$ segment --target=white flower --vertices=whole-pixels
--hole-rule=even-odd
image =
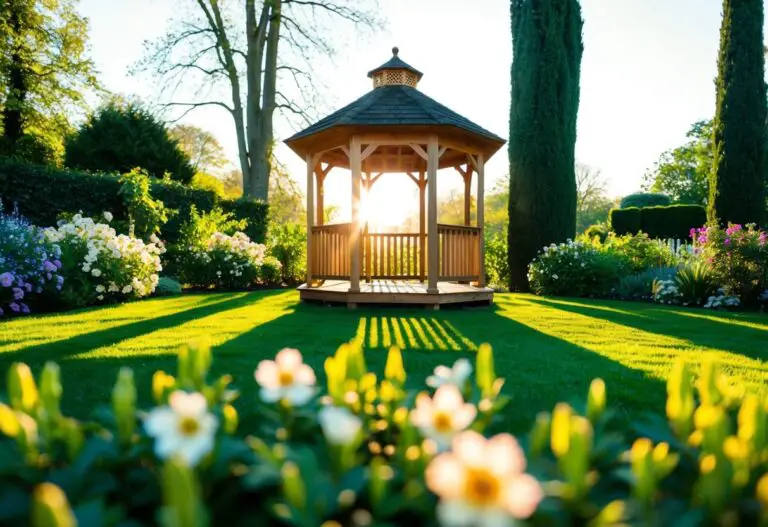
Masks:
[[[123,294],[128,294],[132,292],[133,291],[133,287],[131,285],[127,285],[121,289]]]
[[[100,269],[96,268],[95,268],[91,270],[91,272],[92,276],[97,277],[101,276],[102,273]]]
[[[428,377],[426,381],[427,385],[433,388],[437,388],[445,384],[452,384],[463,387],[472,372],[472,366],[469,360],[465,358],[457,359],[452,368],[442,365],[437,366],[434,370],[433,375]]]
[[[86,264],[85,263],[82,267],[82,271],[86,273],[90,272],[91,270],[91,269],[90,265]]]
[[[324,406],[318,413],[318,421],[328,442],[335,445],[346,445],[352,443],[357,436],[362,426],[362,421],[347,409],[333,406]]]
[[[98,294],[97,299],[101,301],[102,300],[104,299],[104,295],[99,295]]]
[[[157,407],[149,413],[144,420],[144,427],[148,435],[155,439],[155,452],[158,457],[164,459],[177,454],[191,466],[195,466],[214,447],[214,435],[218,425],[216,417],[208,412],[206,399],[199,393],[186,393],[182,391],[174,391],[169,398],[169,406]]]
[[[100,284],[95,287],[95,291],[98,293],[103,293],[105,290],[105,286]]]
[[[103,214],[104,219],[108,222],[111,222],[113,218],[113,214],[108,211],[104,211]]]
[[[556,274],[553,274],[552,277],[554,280],[558,280],[559,278],[560,277]]]
[[[542,488],[536,479],[524,472],[526,464],[524,455],[516,440],[510,434],[501,434],[487,440],[475,431],[465,431],[454,438],[451,452],[440,454],[428,465],[425,475],[427,487],[441,499],[436,510],[440,525],[447,527],[497,527],[518,525],[517,520],[528,518],[535,511],[543,496]]]
[[[262,360],[258,365],[254,375],[257,382],[261,387],[260,396],[263,401],[272,403],[283,399],[293,405],[299,406],[308,402],[314,394],[315,374],[311,367],[303,363],[301,354],[298,350],[290,348],[284,348],[276,355],[275,360]]]
[[[464,402],[462,395],[458,387],[452,384],[446,384],[439,387],[435,393],[434,398],[430,398],[426,393],[419,394],[416,399],[416,407],[411,414],[411,420],[425,438],[433,440],[441,451],[448,448],[452,439],[456,433],[466,429],[471,425],[476,415],[476,409],[474,405]]]

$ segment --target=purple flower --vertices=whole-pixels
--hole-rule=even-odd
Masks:
[[[13,274],[9,272],[5,272],[5,273],[0,274],[0,284],[4,287],[9,287],[13,284],[14,278]]]
[[[31,283],[26,283],[25,282],[24,287],[27,293],[28,292],[32,292],[33,287]]]
[[[731,244],[731,240],[730,238],[726,238],[724,241],[724,245],[729,246]]]
[[[4,311],[1,307],[0,309],[0,316],[3,316],[4,312]]]
[[[50,273],[57,270],[58,268],[55,264],[47,260],[43,263],[43,267],[46,272]]]
[[[60,286],[64,283],[64,277],[62,276],[57,276],[56,279],[57,285]]]
[[[49,280],[53,279],[52,278],[52,274],[49,272],[50,273],[46,273],[46,278]]]
[[[730,236],[742,230],[742,226],[739,224],[731,224],[726,230],[726,234]]]
[[[26,314],[30,313],[30,309],[29,308],[26,304],[22,303],[20,303],[21,311]]]
[[[13,295],[15,300],[20,300],[24,298],[24,293],[23,289],[15,287],[14,287],[12,291],[13,291]]]
[[[9,304],[10,309],[14,312],[18,313],[20,310],[20,306],[14,302],[13,302]]]
[[[57,269],[61,269],[62,265],[61,261],[57,259],[53,262]]]

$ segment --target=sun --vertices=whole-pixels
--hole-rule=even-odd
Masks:
[[[363,191],[361,196],[360,211],[362,221],[367,221],[371,232],[396,230],[403,227],[411,216],[418,215],[418,195],[414,185],[407,178],[404,174],[384,174],[374,184],[369,192]]]

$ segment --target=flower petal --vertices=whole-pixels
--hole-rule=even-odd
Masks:
[[[269,403],[274,403],[280,400],[283,396],[283,390],[269,387],[263,387],[260,391],[260,397],[264,402]]]
[[[313,369],[309,365],[305,364],[299,364],[294,373],[294,382],[310,386],[315,385],[316,379]]]
[[[456,499],[462,496],[465,477],[465,469],[457,457],[450,453],[443,453],[434,458],[429,464],[425,472],[425,480],[428,488],[442,499],[449,500]]]
[[[255,379],[260,386],[268,388],[275,388],[279,386],[279,368],[275,361],[269,360],[261,360],[259,363],[254,373]]]
[[[292,371],[302,363],[302,356],[298,349],[291,348],[284,348],[278,352],[276,356],[275,361],[281,370],[287,369]]]
[[[151,411],[143,421],[144,428],[147,434],[152,437],[158,437],[171,431],[175,431],[177,427],[177,416],[168,406],[156,408]]]
[[[541,486],[537,480],[528,474],[521,474],[512,480],[508,485],[503,496],[505,508],[516,518],[521,519],[527,518],[533,514],[543,497],[543,491]]]
[[[196,466],[204,456],[208,454],[214,447],[214,436],[209,433],[201,433],[183,442],[179,449],[179,453],[187,462],[191,466]]]
[[[452,411],[461,405],[464,401],[459,388],[453,384],[446,384],[439,387],[436,392],[433,398],[435,409]]]
[[[458,431],[463,430],[469,427],[475,419],[477,412],[476,407],[469,403],[467,403],[462,405],[452,413],[454,430]]]
[[[201,416],[207,412],[207,402],[204,396],[200,392],[188,393],[178,390],[169,395],[169,406],[177,413],[182,415],[197,416]]]
[[[485,467],[489,461],[485,455],[485,449],[486,441],[484,437],[475,431],[467,430],[455,436],[452,445],[453,451],[462,463],[470,467]]]
[[[303,385],[294,385],[294,386],[284,389],[284,397],[292,404],[296,406],[301,406],[307,403],[314,395],[314,391],[311,387]]]
[[[467,380],[472,373],[473,369],[470,361],[465,358],[461,358],[456,361],[453,366],[452,371],[452,376],[457,383],[462,384]]]
[[[478,518],[477,511],[469,504],[461,500],[440,501],[437,507],[436,512],[439,524],[444,527],[466,527],[471,526],[486,527],[477,522]]]
[[[516,439],[508,433],[496,435],[487,441],[484,454],[487,462],[487,467],[496,474],[502,475],[507,473],[516,474],[521,474],[526,469],[526,461],[525,456]]]

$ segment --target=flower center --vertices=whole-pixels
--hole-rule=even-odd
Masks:
[[[436,431],[440,433],[448,433],[453,431],[453,426],[452,419],[451,415],[445,412],[441,411],[436,411],[433,417],[433,426]]]
[[[501,487],[499,479],[486,469],[478,468],[467,469],[465,484],[465,495],[467,500],[474,505],[487,506],[496,502],[501,491]]]
[[[281,370],[279,374],[278,379],[279,384],[283,387],[291,385],[294,383],[294,376],[291,371]]]
[[[200,424],[195,418],[191,417],[183,417],[179,422],[179,431],[182,435],[186,436],[190,436],[194,435],[198,432],[200,428]]]

